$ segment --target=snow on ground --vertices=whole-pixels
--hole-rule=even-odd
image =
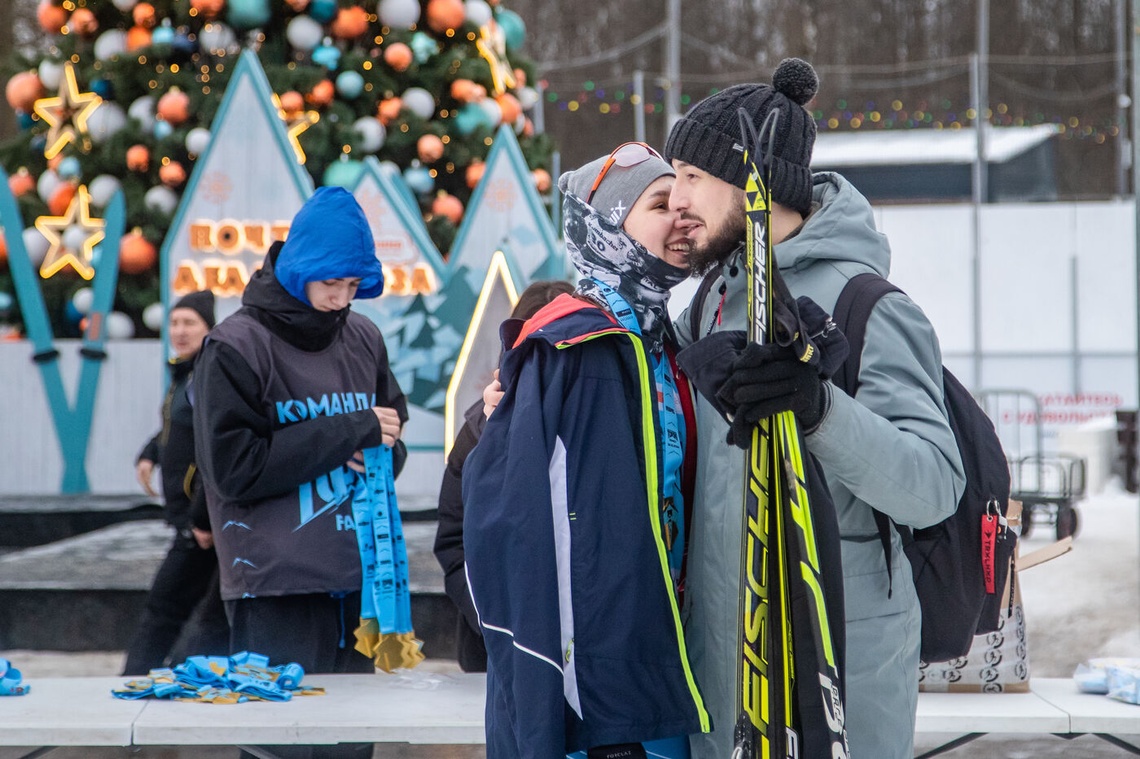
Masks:
[[[1140,656],[1140,497],[1126,492],[1114,480],[1104,492],[1090,497],[1076,505],[1081,524],[1071,552],[1019,574],[1026,617],[1031,676],[1069,677],[1078,663],[1094,656]],[[1051,525],[1037,523],[1031,536],[1022,541],[1022,555],[1056,540]]]

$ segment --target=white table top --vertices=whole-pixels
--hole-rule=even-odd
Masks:
[[[414,671],[402,674],[305,676],[303,685],[326,687],[325,696],[294,696],[289,702],[252,702],[230,705],[216,705],[151,699],[133,725],[135,745],[232,745],[315,744],[345,742],[397,742],[439,744],[483,744],[485,677],[481,675],[418,674]]]
[[[1096,733],[1120,735],[1140,735],[1140,706],[1121,702],[1103,695],[1081,693],[1070,678],[1031,680],[1031,687],[1036,694],[1070,715],[1070,731],[1076,733]]]
[[[920,693],[916,723],[916,733],[1068,733],[1070,721],[1065,711],[1034,692],[1024,693]]]
[[[110,690],[125,681],[121,678],[50,678],[24,681],[32,687],[27,695],[0,697],[0,746],[130,746],[132,741],[132,724],[146,706],[146,701],[129,701],[113,698]]]
[[[110,691],[126,682],[122,677],[34,679],[30,695],[0,698],[0,746],[256,745],[352,742],[393,742],[478,745],[484,742],[484,675],[421,673],[414,671],[393,675],[314,675],[305,677],[305,685],[326,687],[326,696],[296,696],[289,702],[250,702],[231,706],[147,699],[129,701],[112,698]],[[1140,736],[1140,708],[1100,696],[1079,693],[1070,678],[1032,680],[1032,692],[1011,694],[921,693],[916,726],[917,733],[1094,733]]]

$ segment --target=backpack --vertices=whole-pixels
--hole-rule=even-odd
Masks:
[[[926,662],[948,661],[966,655],[975,637],[998,629],[1004,589],[1012,569],[1017,535],[1005,522],[1011,485],[1008,465],[992,422],[966,388],[943,366],[944,398],[949,420],[963,463],[967,483],[954,514],[934,526],[913,530],[897,524],[912,571],[922,612],[921,635],[921,659]],[[844,331],[850,346],[849,357],[832,382],[854,398],[858,385],[858,374],[867,321],[877,301],[885,294],[902,290],[874,273],[855,275],[840,293],[832,319]],[[874,511],[890,574],[891,562],[890,517]]]

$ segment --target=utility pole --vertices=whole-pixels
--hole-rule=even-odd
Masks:
[[[988,97],[989,17],[989,0],[978,0],[976,51],[970,58],[971,92],[975,112],[976,152],[973,164],[972,190],[973,220],[973,258],[972,262],[973,308],[973,385],[976,391],[982,389],[982,315],[981,292],[982,208],[988,197],[988,165],[986,144]]]
[[[667,0],[667,23],[665,65],[665,77],[667,81],[665,93],[666,135],[680,116],[680,107],[681,85],[680,77],[681,55],[681,0]]]

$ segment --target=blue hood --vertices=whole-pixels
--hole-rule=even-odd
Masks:
[[[343,278],[360,278],[361,282],[355,297],[359,299],[375,298],[382,293],[384,284],[382,266],[376,257],[374,239],[364,212],[351,193],[340,187],[321,187],[315,192],[294,217],[286,240],[278,257],[275,268],[276,278],[288,293],[301,302],[311,306],[305,292],[307,282]]]

